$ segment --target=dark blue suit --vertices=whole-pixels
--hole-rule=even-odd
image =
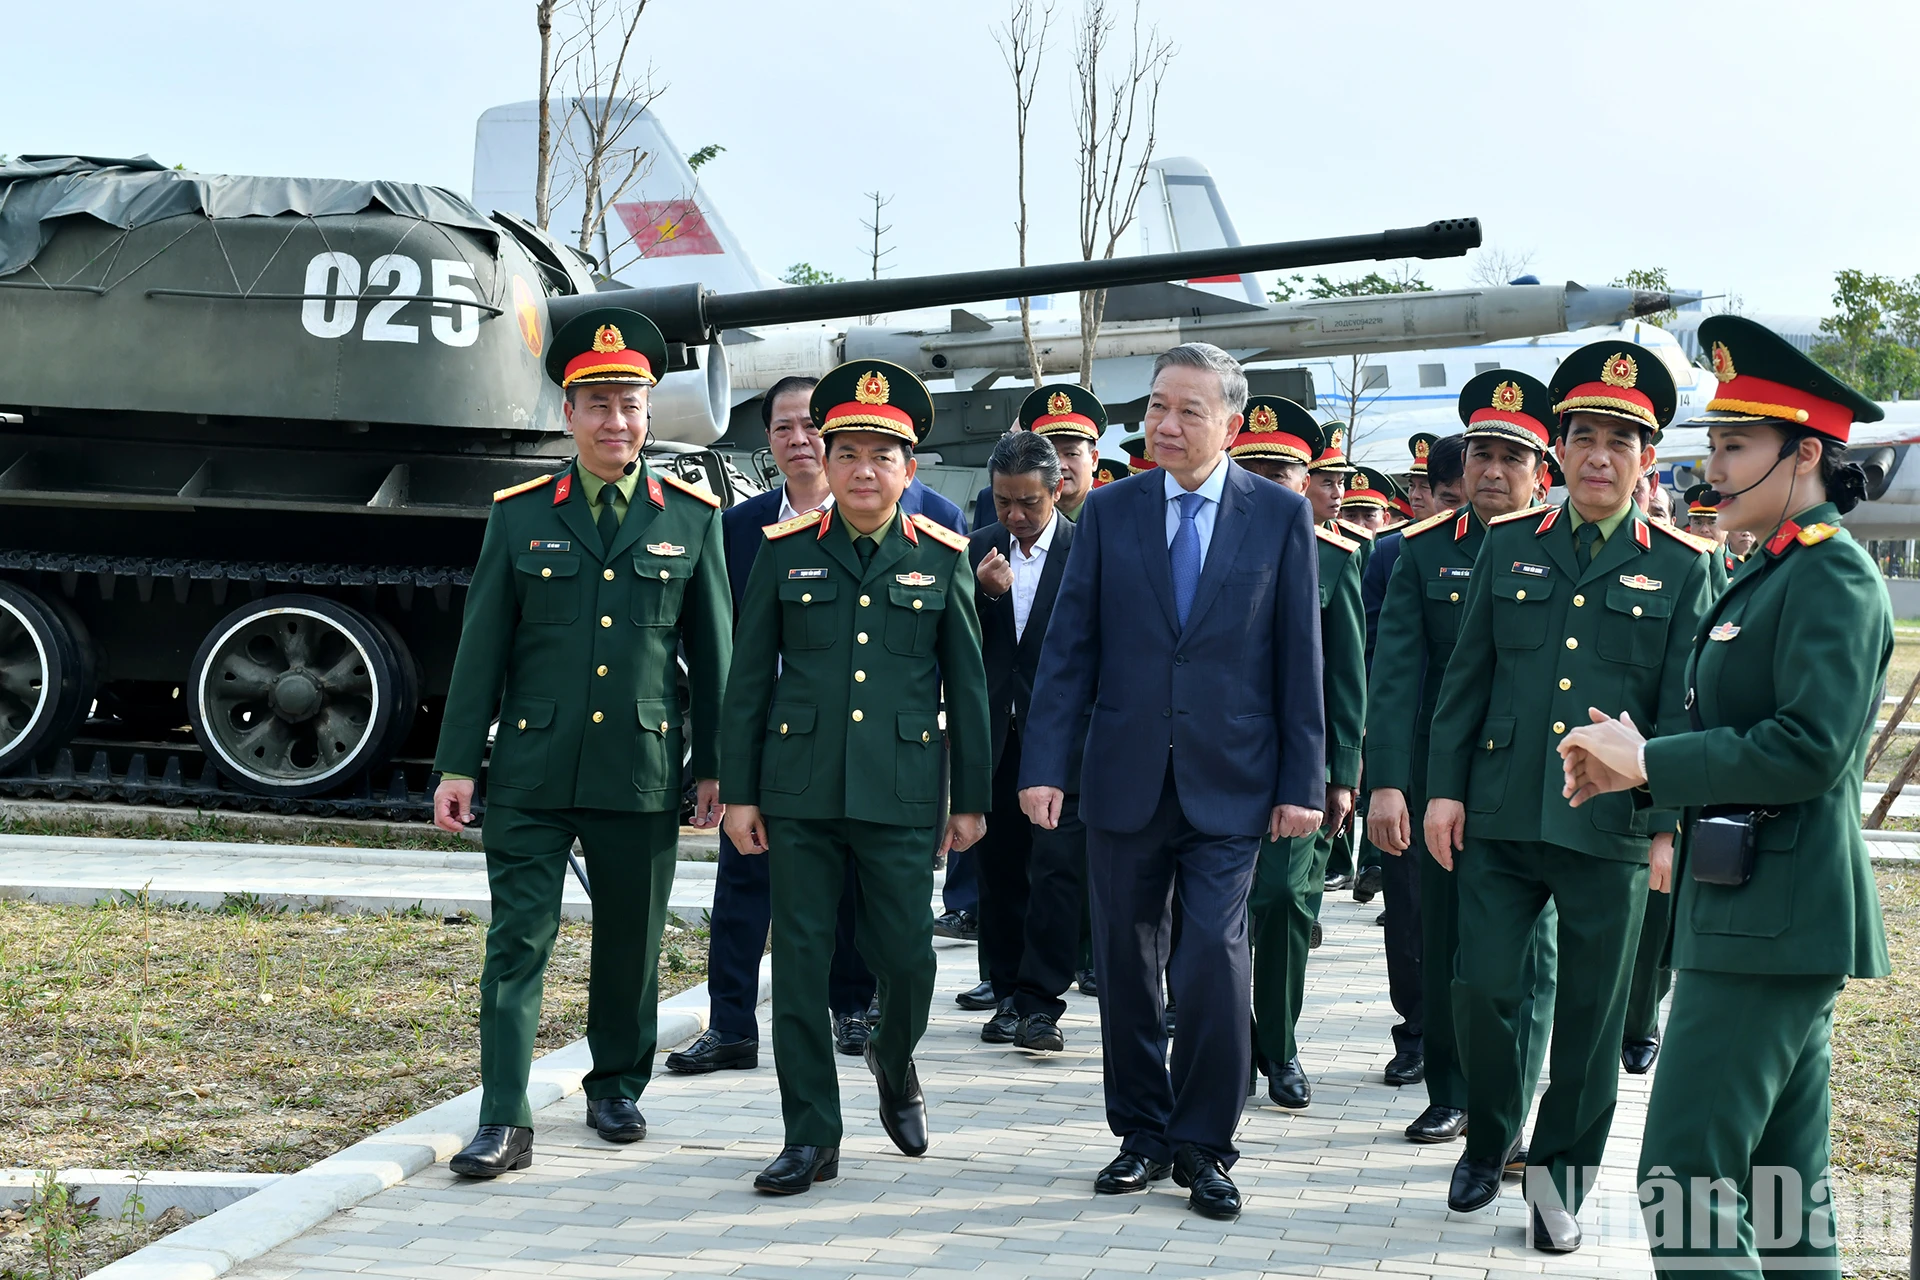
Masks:
[[[1092,706],[1079,788],[1087,835],[1108,1117],[1125,1150],[1159,1161],[1186,1143],[1230,1166],[1250,1062],[1250,986],[1246,909],[1259,843],[1276,805],[1325,808],[1325,756],[1316,546],[1306,499],[1224,461],[1228,474],[1186,625],[1178,625],[1169,557],[1163,472],[1153,471],[1096,489],[1082,510],[1036,679],[1020,783],[1073,790],[1069,762],[1083,707]],[[1164,971],[1181,1014],[1168,1075],[1161,982]],[[1171,948],[1171,899],[1177,893],[1184,918],[1180,946]]]

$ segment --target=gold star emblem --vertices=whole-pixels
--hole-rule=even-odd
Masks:
[[[599,327],[596,331],[593,344],[593,351],[600,353],[612,353],[622,351],[627,349],[620,331],[615,325],[607,324]]]
[[[1278,428],[1277,414],[1269,405],[1256,406],[1249,417],[1247,428],[1248,432],[1259,433],[1275,432]]]
[[[1731,354],[1725,343],[1715,342],[1712,348],[1712,368],[1717,380],[1721,382],[1732,381],[1737,375]]]
[[[1635,387],[1637,380],[1637,364],[1633,357],[1624,353],[1617,353],[1606,362],[1602,370],[1601,381],[1607,385],[1629,389]]]
[[[1523,392],[1516,382],[1504,381],[1497,385],[1493,393],[1491,407],[1508,412],[1519,412],[1523,409],[1524,399]]]
[[[887,378],[877,371],[869,371],[860,378],[855,388],[855,400],[859,403],[865,404],[884,405],[888,403],[890,388]]]
[[[1052,416],[1059,416],[1071,413],[1073,409],[1071,397],[1066,392],[1055,392],[1050,395],[1047,404],[1047,415]]]

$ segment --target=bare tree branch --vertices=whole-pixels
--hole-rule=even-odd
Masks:
[[[878,280],[884,258],[893,254],[894,247],[882,248],[882,236],[893,229],[891,224],[882,225],[880,221],[884,208],[892,202],[892,197],[883,197],[880,191],[864,193],[873,203],[873,220],[869,222],[863,220],[861,225],[871,233],[871,242],[869,251],[870,263],[870,278]],[[878,316],[869,315],[863,318],[863,323],[871,325],[878,321]]]
[[[1029,118],[1054,7],[1050,1],[1041,11],[1038,32],[1034,28],[1035,11],[1034,0],[1012,0],[1009,21],[995,36],[1013,80],[1017,145],[1017,192],[1018,216],[1015,226],[1018,238],[1019,266],[1026,267],[1029,228],[1026,189],[1026,161]],[[1031,298],[1019,298],[1022,335],[1032,383],[1037,387],[1043,383],[1043,371],[1033,338]]]
[[[630,78],[628,64],[638,27],[650,0],[572,0],[581,26],[580,48],[573,61],[575,93],[567,126],[562,134],[583,199],[576,246],[591,257],[595,238],[603,234],[608,214],[621,197],[646,174],[653,158],[647,150],[625,142],[626,135],[667,86],[655,87],[653,67]],[[601,268],[612,274],[614,249],[610,247]],[[570,194],[576,183],[571,176],[563,188]]]
[[[1489,287],[1502,286],[1527,273],[1535,257],[1533,250],[1515,250],[1500,246],[1489,246],[1477,252],[1469,270],[1470,280],[1476,284]]]

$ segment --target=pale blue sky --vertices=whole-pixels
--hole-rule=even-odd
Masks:
[[[1181,47],[1163,94],[1160,154],[1193,154],[1210,167],[1246,241],[1361,232],[1470,213],[1484,219],[1490,243],[1533,251],[1540,276],[1598,283],[1631,266],[1665,265],[1678,283],[1743,293],[1749,311],[1822,311],[1836,267],[1920,273],[1914,126],[1920,115],[1920,6],[1883,3],[1461,3],[1148,0],[1146,7]],[[0,82],[0,152],[151,153],[204,171],[408,179],[470,191],[474,120],[484,107],[532,97],[537,64],[531,0],[339,0],[307,5],[154,2],[92,8],[0,0],[10,46]],[[684,149],[719,141],[729,151],[704,173],[709,191],[761,267],[776,272],[799,258],[848,273],[859,270],[861,191],[891,191],[897,274],[996,266],[1013,261],[1011,89],[989,30],[1005,16],[999,0],[834,0],[654,0],[642,27],[660,78],[671,86],[656,108]],[[1050,51],[1031,158],[1037,261],[1075,256],[1070,52],[1062,24]],[[1429,267],[1434,284],[1465,284],[1462,264]]]

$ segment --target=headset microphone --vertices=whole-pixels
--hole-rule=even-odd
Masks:
[[[623,470],[623,475],[632,475],[635,471],[637,467],[637,460],[627,462]]]
[[[1781,463],[1796,454],[1798,449],[1798,439],[1783,444],[1774,464],[1757,480],[1744,488],[1730,492],[1711,487],[1701,494],[1701,502],[1718,508],[1727,499],[1740,496],[1766,482]]]

